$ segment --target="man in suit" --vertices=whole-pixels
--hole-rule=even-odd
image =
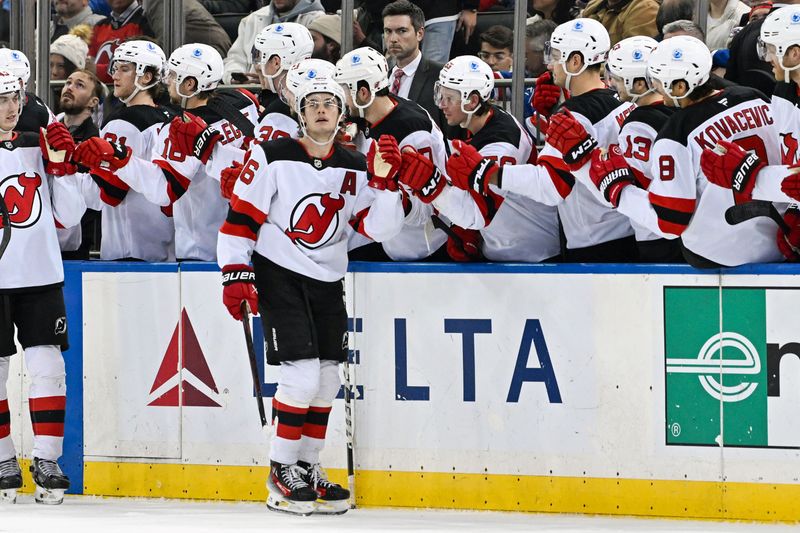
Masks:
[[[424,15],[421,9],[407,0],[398,0],[387,5],[382,12],[384,27],[384,39],[387,53],[395,64],[389,76],[389,85],[390,93],[416,102],[427,111],[438,125],[443,126],[444,120],[440,110],[434,102],[434,85],[438,79],[442,64],[433,62],[422,57],[420,46],[424,36]]]

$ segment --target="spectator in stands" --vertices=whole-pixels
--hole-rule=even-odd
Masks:
[[[224,57],[227,53],[231,46],[230,37],[198,0],[183,0],[184,25],[184,42],[192,42],[205,44],[211,46]],[[165,0],[143,0],[142,4],[147,18],[150,22],[157,41],[164,43],[163,5]]]
[[[709,11],[707,20],[706,35],[706,44],[710,50],[727,48],[733,28],[739,26],[742,16],[749,12],[750,8],[745,4],[739,0],[709,0]]]
[[[314,41],[314,50],[312,54],[312,58],[322,59],[335,64],[341,58],[341,19],[340,15],[324,15],[317,18],[308,25],[309,32],[310,32]]]
[[[70,74],[61,92],[59,104],[62,111],[57,117],[59,121],[65,124],[77,143],[89,138],[99,135],[98,127],[93,118],[105,95],[105,87],[91,70],[79,69]],[[90,249],[99,249],[100,239],[100,212],[88,208],[79,225],[64,229],[56,229],[63,259],[88,260]]]
[[[103,15],[94,14],[89,6],[89,0],[52,0],[52,4],[56,13],[56,17],[51,21],[50,28],[50,43],[59,37],[66,34],[75,26],[84,24],[92,27],[99,22],[104,19]]]
[[[86,25],[79,25],[74,27],[71,32],[56,39],[50,46],[50,80],[64,80],[75,71],[86,67],[86,60],[88,53],[88,42],[91,37],[91,28]]]
[[[198,0],[210,14],[250,13],[261,7],[260,0]],[[196,42],[187,39],[186,42]]]
[[[491,67],[493,71],[497,72],[502,71],[510,72],[512,70],[513,58],[513,34],[512,30],[504,26],[496,25],[491,27],[480,35],[479,39],[480,43],[480,51],[477,55]]]
[[[664,40],[681,35],[687,35],[696,38],[701,41],[705,41],[705,35],[700,27],[695,23],[690,20],[679,20],[666,24],[663,29],[664,35]],[[716,90],[725,88],[734,84],[719,76],[712,71],[709,78],[708,83],[709,87]]]
[[[422,44],[422,53],[425,58],[438,63],[445,63],[449,60],[451,47],[455,34],[463,28],[464,42],[468,42],[474,31],[477,21],[477,15],[479,0],[416,0],[413,2],[422,9],[425,19],[425,39]]]
[[[137,0],[109,0],[112,14],[96,24],[89,49],[89,55],[94,61],[98,78],[105,83],[111,83],[112,81],[108,68],[117,46],[129,37],[143,35],[151,37],[155,36],[142,7]]]
[[[434,102],[434,87],[443,65],[429,59],[421,52],[420,44],[425,34],[425,21],[423,12],[418,6],[407,0],[398,0],[387,5],[383,11],[384,42],[387,54],[394,64],[389,76],[389,89],[392,94],[414,101],[424,108],[441,126],[444,122],[440,110]]]
[[[679,20],[692,20],[694,15],[694,0],[663,0],[656,15],[656,26],[658,33],[656,40],[663,40],[663,29],[666,24]]]
[[[547,70],[547,65],[544,59],[544,53],[545,43],[549,40],[550,36],[557,25],[554,21],[550,20],[540,19],[526,26],[526,56],[525,60],[526,70],[526,77],[536,78]]]
[[[538,15],[543,19],[547,20],[551,20],[558,25],[573,19],[577,16],[576,10],[577,10],[575,0],[532,0],[533,12]]]
[[[261,30],[271,24],[281,22],[294,22],[307,26],[315,19],[325,14],[323,6],[319,0],[273,0],[270,4],[243,18],[239,25],[237,37],[224,60],[225,72],[223,79],[224,83],[237,83],[258,82],[258,76],[251,71],[250,56],[255,37]]]
[[[612,46],[621,40],[629,37],[643,35],[641,36],[655,37],[657,33],[655,19],[659,6],[658,0],[591,0],[584,9],[582,16],[597,20],[603,24],[608,31]]]

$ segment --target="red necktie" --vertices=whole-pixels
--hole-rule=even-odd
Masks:
[[[402,69],[398,69],[395,71],[395,75],[391,90],[391,94],[398,95],[400,89],[401,81],[405,74]]]

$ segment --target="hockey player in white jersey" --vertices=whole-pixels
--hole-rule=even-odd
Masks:
[[[64,492],[69,486],[69,480],[56,463],[62,453],[66,401],[65,366],[61,351],[68,348],[66,315],[62,288],[64,276],[55,225],[69,227],[78,224],[86,207],[74,176],[75,166],[68,161],[75,144],[65,125],[55,122],[37,134],[14,131],[21,113],[24,95],[16,75],[0,70],[0,196],[10,214],[11,236],[0,262],[0,501],[15,502],[16,492],[22,485],[22,478],[11,436],[11,420],[7,392],[10,358],[16,352],[15,335],[22,347],[31,383],[29,391],[29,409],[33,428],[32,473],[36,487],[35,500],[40,503],[61,504]]]
[[[607,88],[601,78],[601,68],[610,47],[608,32],[598,21],[581,18],[560,25],[555,29],[547,46],[548,69],[552,71],[555,83],[572,94],[551,118],[545,145],[535,165],[509,165],[502,167],[481,157],[473,147],[457,141],[447,166],[453,185],[485,194],[495,188],[521,195],[548,205],[558,206],[558,212],[566,239],[562,260],[573,262],[623,262],[635,259],[636,249],[633,231],[627,219],[606,205],[589,180],[588,172],[592,149],[599,147],[603,148],[617,141],[621,124],[633,108],[633,104],[620,102],[615,93]]]
[[[746,87],[732,87],[716,92],[708,83],[712,63],[709,49],[700,41],[690,36],[679,36],[663,41],[650,56],[648,73],[667,103],[678,108],[661,130],[651,152],[652,180],[648,192],[632,186],[634,179],[627,169],[627,163],[616,154],[595,162],[606,166],[597,173],[606,177],[598,181],[598,187],[606,199],[622,213],[651,230],[669,238],[680,237],[685,258],[694,267],[709,268],[780,260],[781,256],[776,245],[774,223],[765,219],[753,219],[734,226],[726,222],[725,211],[735,203],[732,193],[710,182],[701,170],[701,155],[705,148],[713,148],[719,141],[729,141],[757,153],[765,162],[780,162],[780,151],[768,103],[762,93]]]
[[[176,49],[168,59],[165,80],[171,101],[186,110],[184,117],[176,117],[157,131],[152,152],[140,155],[132,155],[125,164],[114,172],[115,176],[156,205],[172,210],[175,227],[175,246],[177,260],[216,261],[217,234],[226,216],[228,203],[221,195],[219,177],[228,160],[216,166],[208,160],[216,145],[240,148],[244,141],[244,133],[235,125],[243,122],[252,130],[258,114],[253,94],[240,90],[215,90],[223,76],[223,59],[216,50],[206,44],[186,44]],[[243,161],[243,152],[237,149],[234,155]],[[106,164],[113,164],[113,154],[106,158]]]
[[[371,145],[371,141],[385,135],[394,137],[401,149],[409,147],[429,158],[440,172],[444,174],[447,154],[443,135],[426,111],[416,103],[388,94],[388,66],[385,58],[372,48],[362,47],[347,53],[337,62],[335,80],[344,86],[350,116],[360,118],[365,125],[361,135],[356,138],[356,149],[365,154]],[[430,204],[419,201],[415,198],[405,201],[408,217],[401,233],[393,239],[378,243],[373,243],[354,233],[351,245],[351,259],[376,260],[415,261],[426,259],[440,250],[440,255],[446,256],[447,235],[443,230],[434,228],[431,224],[433,209]]]
[[[253,48],[253,62],[262,87],[260,102],[263,107],[255,133],[257,140],[262,141],[288,137],[297,138],[299,134],[298,124],[292,114],[288,103],[281,98],[281,90],[288,70],[296,63],[302,60],[311,58],[314,46],[312,37],[308,29],[301,24],[287,22],[268,25],[255,37]]]
[[[5,48],[0,48],[0,68],[17,76],[24,92],[23,110],[16,127],[16,131],[27,131],[38,133],[41,127],[46,127],[51,123],[56,121],[55,115],[45,103],[35,94],[26,90],[30,75],[30,62],[22,51]]]
[[[606,66],[606,78],[610,86],[614,88],[622,101],[630,101],[638,106],[626,117],[620,130],[618,148],[628,165],[638,187],[647,190],[650,183],[650,160],[652,147],[658,133],[676,108],[664,104],[663,98],[647,79],[647,61],[659,43],[650,37],[631,37],[616,44],[610,51]],[[654,262],[665,263],[684,262],[678,240],[664,238],[631,220],[635,233],[638,252],[637,262]],[[593,181],[604,178],[592,174],[595,167],[590,167],[590,176]],[[593,158],[599,157],[601,151],[594,151]],[[617,150],[612,144],[608,150]]]
[[[164,71],[165,57],[163,51],[153,42],[142,40],[131,40],[123,43],[115,49],[112,64],[114,95],[126,105],[107,118],[100,131],[100,137],[93,137],[80,143],[73,156],[75,162],[89,168],[91,178],[84,179],[84,194],[90,208],[102,211],[101,222],[102,232],[100,258],[107,260],[119,260],[170,261],[175,259],[173,220],[141,194],[133,190],[115,175],[114,171],[126,165],[132,155],[149,159],[155,148],[160,128],[173,117],[170,111],[155,104],[154,98],[159,90]]]
[[[431,161],[423,156],[406,152],[399,180],[410,187],[419,198],[429,202],[458,226],[468,229],[480,230],[482,238],[481,250],[484,257],[493,261],[538,262],[556,257],[560,254],[559,234],[556,208],[513,193],[501,190],[480,192],[470,189],[470,195],[462,195],[463,191],[445,184],[445,178],[437,172]],[[529,135],[513,117],[488,101],[494,89],[494,79],[491,67],[476,56],[460,56],[449,61],[441,71],[435,89],[435,99],[450,126],[461,126],[469,132],[467,143],[473,147],[484,157],[496,162],[499,166],[523,164],[535,161],[536,153]],[[476,216],[475,205],[479,208]],[[462,205],[465,200],[469,205]]]
[[[347,316],[343,299],[343,278],[347,269],[348,225],[378,242],[395,236],[402,226],[404,213],[395,180],[401,157],[392,138],[382,138],[380,150],[374,143],[366,162],[364,156],[333,143],[343,115],[345,97],[341,87],[329,79],[304,84],[295,96],[303,136],[298,140],[287,138],[262,143],[254,147],[235,186],[227,219],[220,230],[218,242],[218,261],[223,273],[223,301],[234,319],[242,319],[242,304],[260,313],[267,339],[267,363],[280,366],[278,388],[273,400],[273,418],[276,427],[270,450],[269,509],[299,514],[346,512],[350,492],[327,479],[319,464],[332,403],[340,387],[339,365],[347,356]]]

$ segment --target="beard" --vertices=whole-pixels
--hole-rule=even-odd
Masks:
[[[59,102],[61,110],[68,114],[74,115],[80,113],[86,109],[86,102],[80,102],[73,97],[68,99],[62,97]]]

